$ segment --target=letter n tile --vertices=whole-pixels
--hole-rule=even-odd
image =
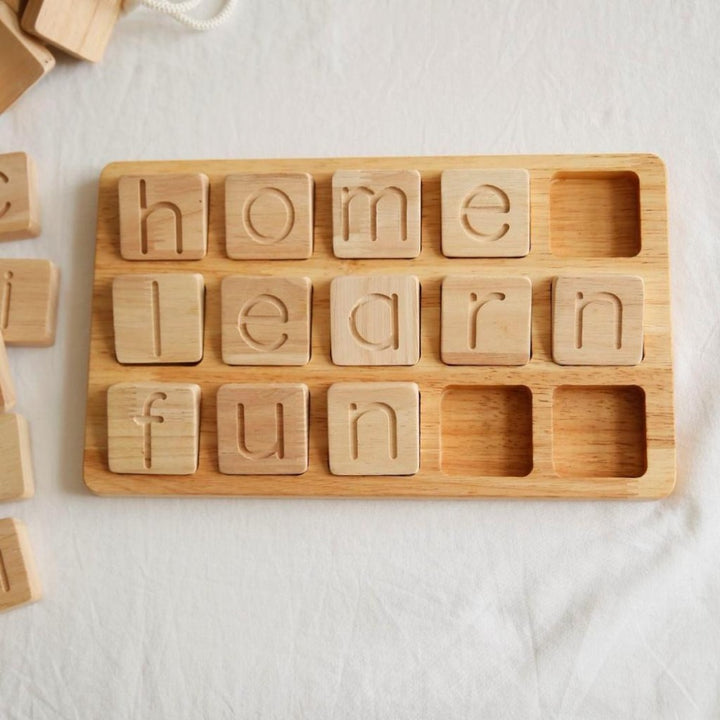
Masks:
[[[220,472],[235,475],[258,474],[301,474],[308,469],[308,387],[303,384],[278,384],[226,384],[219,388],[217,398],[218,454]]]

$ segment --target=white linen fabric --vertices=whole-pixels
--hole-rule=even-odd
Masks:
[[[720,50],[720,4],[674,0],[446,1],[242,0],[225,26],[200,35],[143,8],[120,19],[103,63],[94,65],[67,59],[0,118],[0,152],[26,150],[38,161],[44,230],[40,239],[0,244],[0,257],[50,257],[62,268],[58,340],[53,349],[9,349],[19,395],[18,410],[30,420],[37,489],[34,500],[2,505],[0,514],[26,520],[46,593],[41,603],[0,616],[0,717],[12,720],[199,718],[515,718],[528,719],[711,718],[720,717],[720,282]],[[106,162],[130,159],[617,152],[654,151],[667,162],[675,355],[678,486],[671,498],[654,502],[201,499],[99,499],[84,490],[81,470],[97,179]]]

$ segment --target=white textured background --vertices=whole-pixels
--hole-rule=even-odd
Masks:
[[[37,485],[36,499],[0,508],[27,521],[46,594],[40,604],[0,616],[0,719],[16,719],[425,718],[719,718],[720,709],[720,178],[720,6],[717,1],[615,0],[416,2],[276,0],[243,0],[227,27],[199,36],[141,9],[120,21],[104,61],[96,66],[67,60],[0,119],[0,152],[27,150],[39,164],[44,231],[39,240],[0,244],[0,256],[50,256],[63,271],[58,343],[50,350],[10,349],[20,399],[18,408],[31,422]],[[85,491],[80,474],[97,177],[104,164],[120,159],[579,152],[651,151],[663,156],[668,168],[677,409],[678,489],[669,500],[654,502],[97,499]]]

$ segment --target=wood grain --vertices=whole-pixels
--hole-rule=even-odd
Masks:
[[[0,419],[0,456],[2,463],[0,470],[0,501],[14,500],[32,497],[34,493],[34,487],[28,423],[24,417],[16,414],[1,414]]]
[[[106,167],[100,179],[85,452],[85,482],[96,493],[157,495],[472,496],[636,497],[655,498],[669,494],[675,483],[673,398],[665,170],[661,160],[651,155],[532,156],[367,158],[268,160],[223,160],[119,163]],[[117,183],[123,174],[207,173],[211,195],[207,256],[192,269],[204,275],[206,287],[205,353],[202,362],[193,367],[121,366],[114,359],[111,298],[112,278],[121,273],[179,272],[178,262],[156,261],[150,264],[123,261],[119,253]],[[223,364],[221,350],[220,283],[224,277],[239,274],[273,277],[309,277],[313,282],[312,351],[309,364],[295,367],[242,367],[242,383],[305,383],[310,393],[308,470],[302,475],[225,476],[218,469],[216,392],[221,385],[238,381],[238,369]],[[119,475],[108,471],[106,388],[123,379],[136,382],[195,382],[202,388],[199,466],[194,476]],[[420,463],[416,475],[340,476],[330,473],[328,459],[327,391],[332,383],[365,381],[416,382],[420,389]],[[551,282],[558,274],[632,274],[644,279],[644,359],[636,366],[560,366],[552,361]],[[417,275],[421,284],[421,354],[416,365],[383,367],[338,366],[332,363],[330,343],[330,281],[345,274]],[[444,276],[477,273],[488,278],[529,276],[533,288],[531,360],[524,366],[445,366],[440,355],[440,289]],[[419,170],[422,180],[422,251],[415,260],[339,260],[332,251],[332,173],[349,168]],[[531,253],[522,258],[447,258],[441,251],[440,174],[450,169],[527,169],[530,176],[531,219]],[[315,182],[315,246],[312,258],[301,261],[234,261],[226,257],[225,243],[224,184],[227,175],[248,172],[310,172]],[[616,186],[619,206],[606,206],[606,213],[623,216],[637,208],[641,245],[636,255],[573,257],[552,252],[551,230],[570,209],[563,203],[555,204],[551,223],[551,187],[559,177],[589,172]],[[582,444],[573,439],[571,422],[555,422],[555,391],[559,388],[600,388],[599,406],[608,406],[601,392],[620,397],[605,417],[617,417],[617,407],[632,403],[639,421],[628,439],[608,430],[605,460],[584,465]],[[560,396],[562,417],[576,415],[580,427],[593,428],[580,393],[571,401]],[[513,425],[517,457],[499,428],[518,412],[524,420]],[[627,466],[618,460],[629,448],[646,459],[646,469],[638,475],[636,460]],[[483,388],[522,388],[483,397]],[[644,408],[632,399],[641,397],[625,388],[642,388]],[[485,429],[490,427],[493,441],[486,449]],[[623,251],[624,241],[609,246]],[[603,238],[611,238],[609,221]]]
[[[0,240],[10,240],[37,237],[40,232],[40,217],[35,164],[30,156],[21,152],[0,155]]]
[[[41,597],[41,587],[34,560],[26,527],[22,521],[12,518],[0,519],[0,613],[36,601]]]
[[[0,413],[9,411],[14,407],[16,400],[16,395],[15,388],[10,369],[5,343],[3,337],[1,330],[0,333]]]

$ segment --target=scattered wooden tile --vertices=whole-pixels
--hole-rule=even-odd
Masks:
[[[0,240],[20,239],[34,237],[40,233],[40,220],[36,172],[34,162],[26,153],[18,152],[0,155]]]
[[[41,596],[41,587],[37,573],[26,527],[21,521],[13,518],[0,519],[0,613],[38,600]]]
[[[16,414],[1,414],[0,419],[0,457],[2,461],[0,468],[0,501],[14,500],[32,497],[34,493],[34,488],[28,424],[24,417]]]
[[[228,257],[235,259],[305,259],[311,256],[313,248],[313,179],[308,173],[240,173],[226,176],[225,184],[226,246]]]
[[[9,411],[14,407],[16,399],[15,389],[10,370],[5,344],[3,338],[2,332],[0,332],[0,413]]]

